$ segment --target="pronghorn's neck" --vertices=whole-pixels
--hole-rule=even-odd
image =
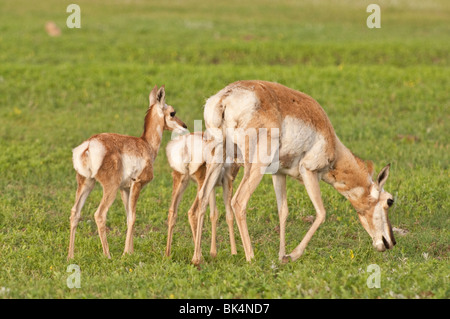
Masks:
[[[337,139],[336,152],[336,158],[333,166],[323,177],[324,181],[330,184],[340,193],[349,200],[357,211],[361,211],[367,208],[370,190],[372,183],[373,164],[369,161],[364,161],[356,156]]]
[[[164,115],[159,113],[154,108],[149,109],[145,118],[144,127],[144,131],[142,134],[141,138],[148,143],[153,151],[154,151],[152,155],[155,159],[159,150],[162,139],[162,135],[164,127]]]

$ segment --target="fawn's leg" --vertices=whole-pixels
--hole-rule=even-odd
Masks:
[[[103,196],[100,204],[97,210],[94,215],[102,245],[104,255],[111,258],[107,241],[106,234],[106,221],[107,213],[109,208],[112,204],[114,202],[117,191],[119,187],[114,184],[108,184],[108,186],[103,185]]]
[[[178,207],[180,203],[184,192],[188,184],[189,180],[189,176],[180,173],[175,171],[172,172],[173,182],[172,197],[171,204],[169,209],[168,218],[168,233],[166,249],[165,255],[168,256],[170,255],[173,236],[173,232],[176,221],[177,215]]]
[[[234,226],[233,224],[234,220],[233,211],[231,205],[232,194],[233,190],[233,177],[227,170],[223,183],[223,193],[224,201],[226,212],[226,221],[228,225],[229,236],[231,249],[231,254],[233,255],[237,254],[235,239],[234,232]]]
[[[217,233],[216,232],[217,229],[218,211],[216,204],[215,195],[215,191],[213,190],[210,195],[209,200],[210,213],[211,227],[211,244],[210,253],[211,257],[216,257],[217,253],[216,240]]]
[[[75,203],[71,210],[70,223],[70,239],[69,246],[68,259],[74,258],[74,252],[75,234],[77,226],[81,217],[81,210],[84,205],[87,198],[95,185],[95,179],[90,178],[86,178],[79,174],[76,175],[77,181],[78,187],[77,187]]]

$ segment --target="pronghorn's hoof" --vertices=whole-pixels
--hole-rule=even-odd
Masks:
[[[213,258],[215,258],[217,256],[217,252],[210,252],[210,256]]]
[[[191,261],[192,264],[196,266],[199,266],[201,262],[201,258],[196,258],[194,257]]]
[[[291,257],[288,255],[286,255],[281,258],[281,262],[282,264],[286,264],[291,261],[292,261]]]

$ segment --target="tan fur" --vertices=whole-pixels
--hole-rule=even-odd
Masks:
[[[104,254],[110,259],[110,254],[106,236],[106,217],[108,210],[115,198],[118,190],[120,191],[127,215],[127,232],[124,253],[131,253],[133,249],[133,235],[136,216],[136,205],[141,189],[153,179],[153,163],[157,155],[160,146],[163,128],[171,130],[167,122],[172,121],[178,124],[181,130],[187,126],[178,119],[170,115],[174,111],[173,107],[165,104],[165,92],[163,87],[158,91],[156,85],[149,96],[150,104],[144,122],[144,131],[141,138],[111,133],[104,133],[93,136],[83,143],[88,147],[80,154],[74,152],[74,167],[80,169],[77,173],[77,181],[78,185],[75,203],[71,211],[70,224],[70,238],[68,259],[74,257],[75,232],[81,216],[81,211],[86,199],[97,181],[103,186],[103,198],[95,214],[95,218]],[[93,156],[96,156],[95,161],[100,164],[98,171],[93,175],[88,165],[93,165]],[[90,147],[101,148],[102,152],[91,152]]]

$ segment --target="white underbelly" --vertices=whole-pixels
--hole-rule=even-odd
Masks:
[[[300,178],[300,166],[304,164],[306,168],[314,167],[318,164],[321,165],[322,159],[325,155],[324,149],[325,147],[325,141],[322,135],[310,126],[298,119],[288,116],[283,120],[282,125],[280,141],[279,162],[279,173],[289,175],[295,178]]]

